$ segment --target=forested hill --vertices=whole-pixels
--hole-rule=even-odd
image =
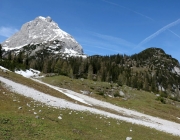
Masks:
[[[96,81],[105,81],[117,83],[120,85],[127,85],[134,88],[141,89],[154,92],[163,92],[163,96],[173,98],[171,99],[180,100],[180,66],[178,61],[167,54],[163,50],[159,48],[149,48],[137,54],[131,56],[119,54],[115,55],[105,56],[96,55],[85,58],[79,57],[66,57],[62,54],[55,55],[50,53],[41,53],[34,56],[29,57],[25,51],[19,52],[18,56],[9,52],[8,56],[6,55],[6,60],[2,61],[1,60],[1,64],[8,68],[13,69],[14,67],[33,68],[41,71],[45,73],[54,73],[68,76],[74,78],[85,78],[90,79]]]

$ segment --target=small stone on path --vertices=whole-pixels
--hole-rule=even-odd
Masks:
[[[126,140],[132,140],[132,137],[126,137]]]

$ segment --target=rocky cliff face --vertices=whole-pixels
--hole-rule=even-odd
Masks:
[[[20,30],[20,31],[15,34],[4,42],[2,44],[3,49],[8,50],[17,50],[22,48],[25,46],[29,46],[39,44],[46,44],[46,48],[49,47],[51,49],[53,45],[54,50],[56,46],[59,48],[60,45],[61,47],[62,48],[57,50],[59,51],[55,53],[69,53],[73,52],[75,54],[83,54],[83,50],[80,44],[69,34],[59,28],[57,23],[56,23],[49,17],[46,18],[44,17],[39,16],[33,20],[24,24]],[[58,44],[55,44],[55,42],[58,42]],[[44,48],[42,47],[41,47],[42,49]],[[40,49],[35,49],[38,50]],[[48,43],[48,47],[47,45]]]

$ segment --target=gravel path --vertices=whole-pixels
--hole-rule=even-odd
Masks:
[[[83,102],[92,106],[88,107],[86,106],[80,105],[55,97],[52,96],[38,91],[34,89],[18,83],[16,83],[10,80],[0,77],[0,81],[1,81],[7,85],[11,91],[31,98],[37,101],[39,101],[48,105],[60,108],[66,108],[75,110],[80,111],[89,111],[92,113],[101,115],[132,123],[141,125],[156,129],[171,134],[180,136],[180,124],[173,122],[154,117],[147,115],[134,111],[119,107],[106,102],[100,101],[96,99],[77,93],[69,90],[60,88],[50,85],[43,83],[50,87],[62,92],[67,95],[67,94],[75,96],[82,100]],[[122,113],[126,116],[122,116],[118,115],[108,112],[93,108],[93,104],[94,105],[99,106],[113,110],[114,110],[120,113]],[[129,117],[124,117],[127,116]]]

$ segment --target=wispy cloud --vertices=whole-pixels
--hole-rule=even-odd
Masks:
[[[136,48],[139,47],[140,47],[144,44],[148,42],[157,36],[161,33],[164,32],[164,31],[169,29],[169,28],[174,26],[180,23],[180,19],[177,20],[163,27],[151,35],[146,38],[138,44]],[[169,31],[171,32],[175,35],[179,37],[179,36],[170,30]]]
[[[106,0],[101,0],[103,1],[112,5],[113,5],[123,8],[132,12],[143,17],[152,21],[156,21],[154,19],[146,15],[131,9],[123,6],[116,3],[111,2]],[[159,34],[164,31],[167,30],[173,34],[177,37],[180,38],[180,36],[171,30],[167,28],[170,28],[171,26],[170,24],[170,27],[168,27],[164,29],[164,27],[161,29],[163,30],[159,29],[162,31],[156,33],[158,34]],[[156,36],[155,34],[155,33],[153,34],[155,35],[154,37],[152,35],[151,37],[153,37],[154,38]],[[145,43],[146,42],[142,42],[145,41],[144,39],[141,43]],[[138,47],[141,47],[139,46],[143,44],[139,44]],[[172,26],[175,26],[175,25],[172,24]],[[152,40],[150,38],[148,39]],[[147,39],[149,38],[145,38]],[[147,41],[149,40],[145,40]]]
[[[89,31],[87,31],[83,34],[86,36],[79,38],[80,45],[81,44],[83,47],[85,52],[90,52],[92,54],[103,54],[101,55],[119,53],[123,54],[124,53],[128,53],[129,47],[133,48],[135,45],[127,41],[117,37],[110,36],[97,33]],[[87,50],[90,48],[91,48],[91,51]]]
[[[91,32],[92,35],[99,38],[103,39],[103,40],[112,42],[113,44],[122,45],[125,47],[125,46],[128,47],[132,47],[136,46],[132,43],[121,38],[116,37],[102,34]]]
[[[180,38],[180,36],[171,30],[169,29],[167,29],[167,30],[179,38]]]
[[[16,28],[8,27],[2,27],[4,26],[0,27],[0,36],[7,37],[9,37],[18,31]]]
[[[117,6],[132,12],[136,14],[146,18],[152,21],[154,21],[152,18],[141,13],[126,7],[118,4],[116,3],[111,2],[106,0],[101,0],[112,5]]]
[[[83,47],[85,50],[89,48],[92,48],[90,49],[94,48],[93,50],[95,51],[90,51],[96,53],[97,53],[97,48],[99,50],[100,48],[101,52],[98,52],[99,53],[103,52],[102,54],[106,52],[106,51],[110,52],[114,52],[118,53],[122,51],[120,51],[121,49],[116,47],[118,47],[118,46],[112,42],[102,41],[101,41],[97,39],[90,38],[86,39],[82,39],[82,41],[80,41],[83,46]]]
[[[87,51],[88,52],[90,53],[88,54],[97,54],[97,51],[93,51],[88,49],[86,49],[84,50],[85,54],[87,53],[88,55]],[[103,55],[105,54],[101,53],[98,52],[99,55]]]

